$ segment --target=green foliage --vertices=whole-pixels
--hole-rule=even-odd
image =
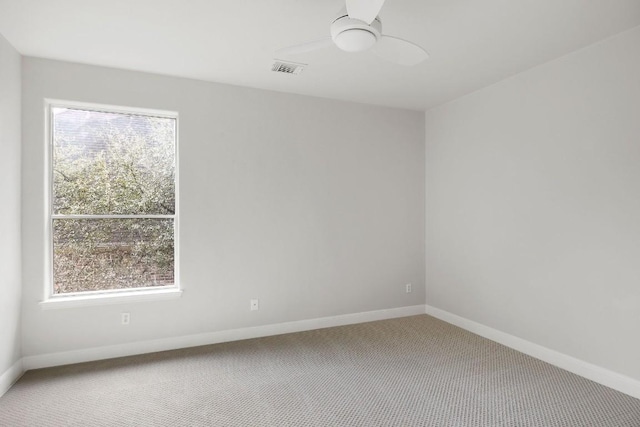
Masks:
[[[53,173],[53,214],[65,215],[172,215],[175,211],[175,121],[171,119],[71,110],[54,110]],[[61,293],[167,285],[173,283],[174,259],[174,224],[172,218],[83,219],[57,218],[53,220],[54,252],[54,293]]]
[[[109,123],[100,123],[100,127],[90,130],[90,135],[78,141],[71,139],[63,133],[54,135],[54,167],[53,171],[54,193],[53,203],[54,213],[65,214],[173,214],[175,210],[174,167],[174,135],[173,120],[143,117],[149,127],[143,130],[130,127],[121,128]]]
[[[173,284],[174,247],[173,242],[173,219],[56,219],[54,223],[54,273],[56,293],[78,292],[92,290],[119,289]]]

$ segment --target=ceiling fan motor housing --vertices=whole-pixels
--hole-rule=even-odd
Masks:
[[[337,46],[341,49],[348,52],[357,52],[366,50],[372,47],[378,40],[381,37],[382,25],[380,20],[377,16],[371,24],[367,24],[366,22],[351,18],[347,14],[341,15],[331,24],[330,31],[332,39]]]

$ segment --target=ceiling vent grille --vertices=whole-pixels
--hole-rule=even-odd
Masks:
[[[272,71],[281,73],[290,74],[298,74],[303,71],[303,70],[307,64],[296,63],[292,62],[287,62],[280,60],[275,60],[272,66]]]

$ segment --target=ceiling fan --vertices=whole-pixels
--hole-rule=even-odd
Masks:
[[[415,65],[427,59],[429,55],[422,47],[402,39],[382,34],[382,24],[378,14],[385,0],[346,0],[346,8],[342,9],[330,26],[330,32],[331,36],[321,39],[281,49],[275,53],[279,56],[295,55],[329,47],[334,44],[343,51],[350,52],[358,52],[370,49],[380,57],[391,62],[407,66]]]

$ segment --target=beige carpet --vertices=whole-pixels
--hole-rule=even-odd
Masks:
[[[545,426],[640,427],[640,401],[577,376],[425,315],[410,317],[208,346],[27,372],[23,377],[0,401],[0,426],[405,426]]]

